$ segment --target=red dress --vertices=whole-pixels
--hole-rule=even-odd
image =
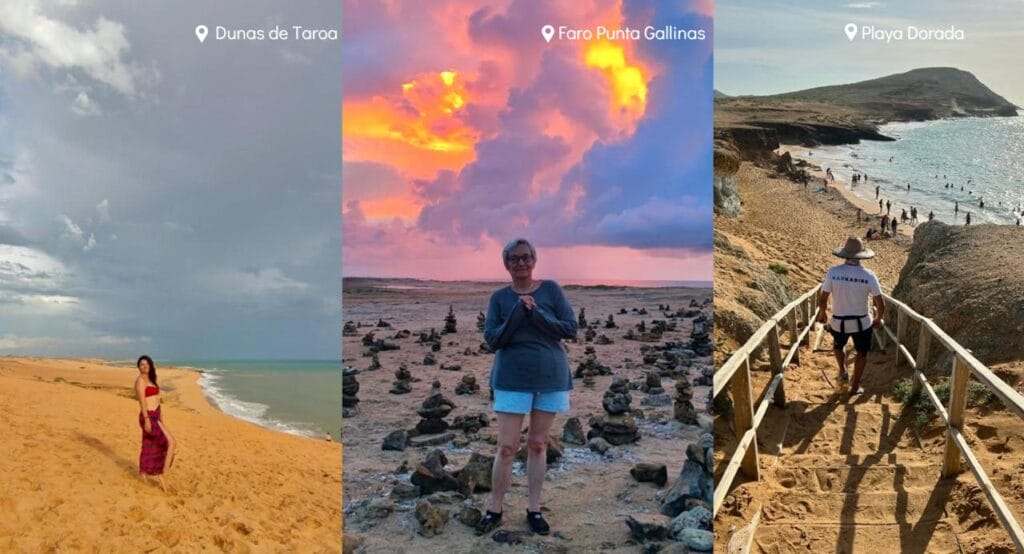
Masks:
[[[144,425],[144,417],[142,413],[139,414],[139,424],[142,429],[142,444],[140,456],[140,473],[152,475],[159,475],[163,473],[168,447],[168,441],[160,425],[161,407],[159,406],[154,410],[147,411],[147,415],[151,424],[152,433],[146,433]],[[159,393],[159,387],[149,386],[145,390],[145,397],[153,396]]]

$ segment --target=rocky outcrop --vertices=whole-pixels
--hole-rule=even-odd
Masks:
[[[740,166],[740,155],[734,144],[726,140],[714,140],[714,180],[713,185],[714,213],[735,218],[739,214],[741,207],[735,176]]]
[[[914,243],[892,295],[916,311],[930,318],[948,334],[986,364],[1024,359],[1024,301],[1024,274],[1020,270],[1024,253],[1024,229],[1014,226],[987,225],[951,226],[934,220],[918,226],[914,234]],[[889,321],[895,321],[894,314],[886,314]]]

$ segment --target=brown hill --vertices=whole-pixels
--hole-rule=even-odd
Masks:
[[[1024,227],[993,225],[951,226],[935,221],[921,225],[915,230],[913,245],[893,295],[934,321],[951,336],[974,354],[983,363],[990,364],[1024,359],[1024,283],[1024,274],[1019,270],[1024,256]]]

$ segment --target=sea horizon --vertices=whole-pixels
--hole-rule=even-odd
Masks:
[[[602,286],[613,287],[642,288],[711,288],[713,285],[711,280],[656,280],[630,279],[602,279],[580,278],[557,278],[553,277],[549,279],[557,281],[562,285],[592,287],[598,287]],[[428,283],[487,283],[485,284],[507,282],[508,278],[453,279],[442,279],[407,277],[348,276],[343,276],[343,286],[345,280],[361,280],[394,281]]]

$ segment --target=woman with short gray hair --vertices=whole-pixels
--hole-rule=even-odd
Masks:
[[[485,323],[485,341],[495,354],[490,380],[498,426],[498,453],[493,464],[490,505],[476,528],[478,534],[485,534],[500,525],[505,494],[510,486],[512,463],[517,453],[524,415],[530,416],[527,444],[528,505],[527,522],[535,533],[546,535],[551,530],[541,514],[541,491],[546,471],[547,439],[556,414],[569,412],[572,378],[566,353],[560,340],[576,338],[577,322],[573,311],[560,286],[553,280],[533,280],[533,272],[537,259],[536,250],[527,239],[518,238],[508,243],[502,251],[503,262],[513,281],[491,295]]]

